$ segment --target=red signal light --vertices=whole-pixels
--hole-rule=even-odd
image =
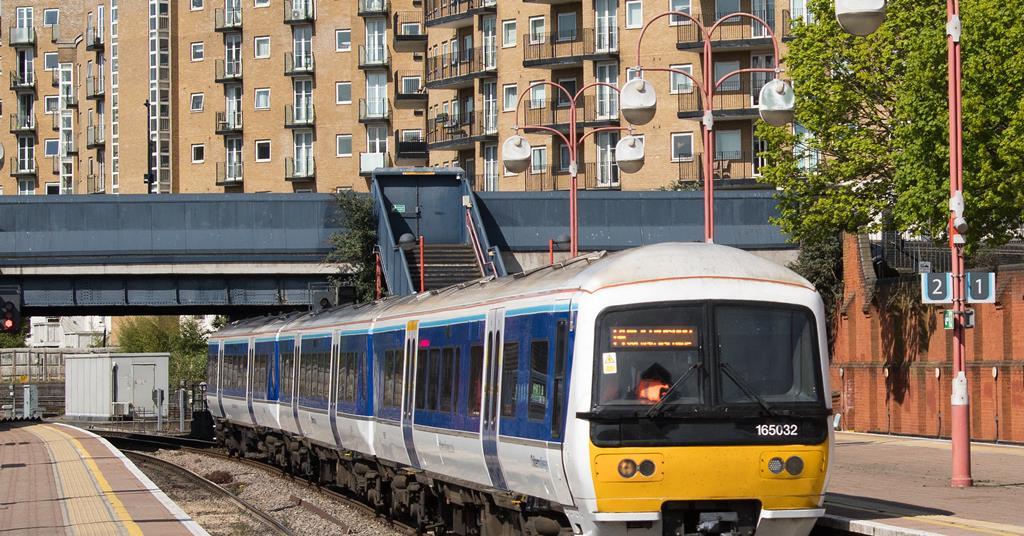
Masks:
[[[14,323],[13,319],[9,318],[7,318],[3,320],[2,325],[3,329],[6,331],[12,330],[14,327]]]

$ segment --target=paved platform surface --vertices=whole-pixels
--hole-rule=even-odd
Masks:
[[[853,532],[883,536],[934,534],[957,535],[1024,535],[1024,447],[972,444],[972,470],[975,487],[955,490],[949,486],[951,466],[951,447],[948,441],[852,433],[837,433],[833,468],[826,500],[827,516],[836,516],[822,521],[827,527],[842,528],[843,518],[851,520]]]
[[[202,535],[207,534],[126,458],[105,440],[87,431],[66,424],[0,424],[0,534],[35,535]]]

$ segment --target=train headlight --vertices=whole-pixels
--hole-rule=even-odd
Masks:
[[[791,475],[796,476],[800,475],[803,471],[804,467],[804,463],[803,459],[798,456],[791,456],[786,460],[785,467],[786,471]],[[776,458],[771,461],[774,462],[777,458]]]
[[[770,472],[776,475],[782,473],[785,467],[785,464],[782,458],[774,457],[768,461],[768,468]]]
[[[641,475],[645,477],[649,477],[653,475],[656,469],[656,465],[653,461],[649,460],[644,460],[639,464],[638,469]]]
[[[630,459],[624,459],[619,462],[618,467],[618,473],[624,478],[632,478],[636,474],[637,470],[637,466],[636,462]]]

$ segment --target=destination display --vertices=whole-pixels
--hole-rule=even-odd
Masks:
[[[615,349],[638,348],[646,349],[695,347],[697,343],[697,331],[696,327],[682,326],[622,326],[611,328],[611,348]]]

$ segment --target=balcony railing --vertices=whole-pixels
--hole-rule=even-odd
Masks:
[[[559,97],[555,99],[536,102],[528,98],[524,100],[522,112],[526,119],[525,124],[552,126],[568,125],[570,121],[571,110],[567,98],[554,88],[548,87],[547,91],[551,93],[558,93]],[[601,97],[593,95],[583,95],[577,102],[576,119],[578,123],[596,123],[615,122],[619,120],[617,101],[615,93]]]
[[[105,180],[103,172],[91,173],[87,174],[86,183],[86,193],[90,194],[105,193]]]
[[[751,117],[756,115],[761,90],[766,83],[771,80],[770,75],[759,73],[741,73],[728,79],[717,88],[713,103],[713,110],[720,115],[731,115],[739,117]],[[678,117],[683,118],[700,117],[703,113],[703,100],[698,90],[680,91],[677,96],[678,108]]]
[[[242,78],[242,64],[241,60],[228,62],[222,59],[218,59],[215,63],[215,82],[219,83],[240,81]]]
[[[287,24],[295,24],[310,23],[315,20],[315,12],[313,4],[313,0],[284,0],[284,22]]]
[[[417,140],[399,140],[397,143],[397,158],[402,159],[427,159],[429,154],[426,140],[421,138]]]
[[[391,116],[391,105],[390,100],[385,98],[372,100],[362,99],[359,100],[359,122],[373,122],[390,120]]]
[[[73,108],[78,108],[79,102],[77,95],[71,94],[66,95],[61,95],[60,98],[61,107],[66,109]]]
[[[456,54],[446,53],[438,54],[428,57],[426,63],[426,83],[428,88],[439,87],[457,87],[461,85],[471,85],[473,78],[493,71],[496,67],[493,61],[485,61],[484,48],[473,48],[466,50],[461,50]],[[486,60],[492,60],[491,56],[488,52]]]
[[[358,0],[357,14],[361,17],[365,17],[386,16],[389,12],[390,8],[390,4],[389,0]]]
[[[525,66],[536,66],[549,65],[558,66],[576,64],[584,58],[618,54],[617,42],[612,33],[604,33],[599,40],[594,29],[581,29],[583,30],[563,31],[538,35],[528,34],[523,35],[524,51],[523,61]]]
[[[241,184],[243,181],[243,162],[217,162],[216,167],[216,185],[221,186],[229,186]]]
[[[79,151],[77,142],[77,138],[73,137],[70,139],[64,139],[60,141],[61,151],[61,155],[71,155],[78,154]]]
[[[217,135],[234,134],[241,132],[243,128],[242,115],[242,111],[236,111],[232,112],[216,112],[216,124],[215,131]]]
[[[306,106],[295,107],[294,105],[287,105],[285,109],[285,128],[296,128],[311,127],[315,125],[315,109],[313,103]]]
[[[496,10],[497,0],[426,0],[424,10],[426,25],[433,25],[452,24],[459,25],[471,25],[474,15],[487,11]]]
[[[363,69],[378,68],[388,68],[390,60],[387,47],[383,45],[368,48],[364,45],[358,46],[358,56],[359,68]]]
[[[92,51],[103,50],[105,44],[103,33],[95,27],[89,26],[91,27],[87,27],[86,36],[86,49]]]
[[[747,44],[770,45],[770,35],[765,26],[748,17],[734,17],[722,23],[711,36],[712,44],[719,44],[725,46],[741,47]],[[788,11],[783,11],[783,16],[781,20],[777,20],[775,9],[752,11],[748,9],[741,12],[749,13],[765,21],[779,39],[788,37],[791,33],[794,22]],[[703,46],[704,36],[700,29],[694,24],[681,24],[676,26],[677,40],[677,47],[681,49],[699,48]],[[731,13],[723,12],[696,14],[695,18],[702,21],[709,28],[720,18]]]
[[[427,40],[427,36],[422,23],[423,11],[401,11],[395,14],[394,23],[394,39],[397,47],[405,46],[409,50],[424,50]]]
[[[103,79],[90,76],[86,77],[86,95],[87,99],[96,99],[103,98],[105,93],[105,85]]]
[[[105,143],[105,130],[104,125],[100,124],[98,125],[89,125],[87,128],[87,148],[91,148],[102,147]]]
[[[309,52],[304,54],[295,54],[294,52],[285,54],[285,76],[303,76],[315,74],[315,61],[313,53]]]
[[[14,159],[11,168],[11,176],[35,176],[38,172],[38,166],[35,158],[25,158],[19,157]]]
[[[50,40],[51,43],[56,43],[60,40],[61,34],[60,27],[61,29],[60,23],[49,26]]]
[[[215,31],[220,32],[237,31],[242,29],[242,11],[239,9],[215,9]]]
[[[36,82],[35,76],[33,71],[17,72],[19,71],[10,71],[10,89],[15,91],[20,90],[35,90]]]
[[[603,163],[588,163],[581,167],[577,176],[577,188],[587,190],[616,190],[621,188],[619,171],[617,165],[613,162],[605,162]],[[568,190],[571,186],[571,176],[568,170],[568,162],[563,165],[546,167],[538,169],[529,169],[522,174],[524,189],[528,191],[539,191]]]
[[[497,114],[486,116],[482,113],[478,112],[468,116],[447,116],[441,113],[428,121],[428,128],[427,141],[429,145],[459,145],[472,144],[479,136],[497,136]]]
[[[12,46],[34,46],[36,42],[36,33],[34,27],[20,27],[16,25],[11,25],[9,28],[9,44]]]
[[[360,153],[360,175],[368,175],[378,168],[391,167],[391,158],[389,153]]]
[[[10,133],[21,133],[34,132],[36,129],[36,119],[34,113],[13,113],[10,118]]]
[[[751,180],[758,175],[759,163],[749,150],[728,150],[720,151],[716,149],[716,156],[712,167],[715,180]],[[704,180],[704,161],[705,155],[701,152],[680,159],[676,163],[678,170],[678,180],[682,183],[692,182],[699,183]]]
[[[301,181],[314,179],[316,175],[315,170],[315,158],[311,156],[297,161],[295,158],[289,157],[285,159],[285,179],[289,181]]]
[[[428,95],[423,84],[423,76],[422,72],[404,72],[400,71],[395,73],[394,77],[395,99],[397,104],[408,103],[412,103],[420,105],[425,105],[428,99]],[[417,77],[420,81],[418,86],[415,90],[405,87],[403,80],[410,77]]]

